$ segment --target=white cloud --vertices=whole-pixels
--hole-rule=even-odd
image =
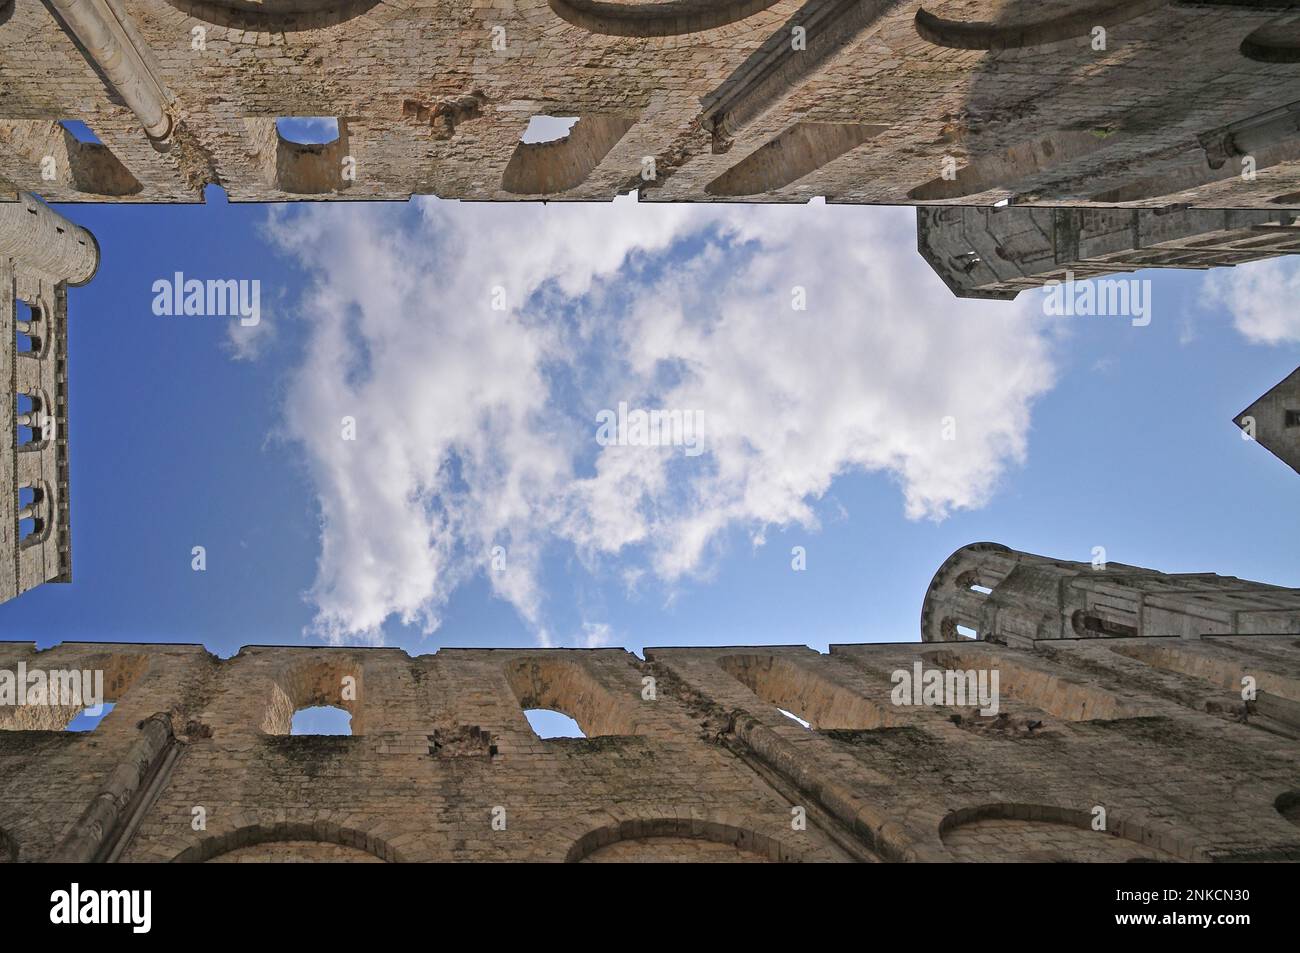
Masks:
[[[955,300],[915,251],[913,211],[829,206],[694,206],[635,204],[469,205],[428,200],[407,209],[356,205],[272,212],[272,234],[313,273],[302,311],[310,322],[306,356],[293,375],[286,406],[287,432],[304,446],[322,511],[321,552],[312,599],[318,631],[333,640],[378,640],[389,617],[433,631],[450,593],[477,572],[549,643],[538,570],[548,547],[567,546],[593,571],[617,559],[616,573],[634,589],[648,570],[667,581],[707,572],[725,530],[738,526],[760,541],[766,526],[817,526],[814,505],[839,475],[858,470],[888,474],[899,486],[908,517],[934,519],[987,502],[1005,470],[1025,458],[1032,401],[1053,383],[1047,331],[1032,305]],[[691,458],[680,447],[596,446],[595,414],[624,400],[633,408],[699,410],[709,451]],[[341,440],[340,419],[356,417],[358,440]],[[488,567],[495,544],[506,549],[505,572]],[[493,288],[504,289],[510,311],[492,311]],[[807,310],[791,307],[794,286],[806,289]],[[955,416],[957,440],[943,440],[942,421]]]
[[[1295,305],[1300,293],[1300,267],[1294,261],[1285,258],[1265,260],[1210,273],[1204,279],[1205,297],[1208,304],[1224,306],[1232,316],[1235,328],[1252,343],[1270,345],[1300,342],[1300,309]]]
[[[612,633],[611,626],[606,623],[590,623],[584,622],[582,626],[583,632],[581,639],[581,646],[587,648],[600,648],[610,645],[612,640]]]
[[[245,324],[238,318],[229,320],[226,325],[227,333],[225,348],[233,360],[253,362],[260,359],[275,337],[273,318],[263,311],[257,324]]]

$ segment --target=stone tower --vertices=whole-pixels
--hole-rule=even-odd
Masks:
[[[964,547],[949,557],[934,576],[923,603],[921,629],[924,642],[949,642],[970,639],[1031,649],[1038,640],[1061,639],[1172,637],[1195,639],[1213,635],[1300,634],[1300,591],[1208,573],[1168,574],[1104,560],[1104,553],[1093,563],[1062,561],[1015,551],[995,543],[978,543]]]
[[[1294,214],[1282,211],[1173,208],[1165,210],[1004,207],[921,207],[917,209],[918,250],[957,297],[1011,300],[1024,290],[1070,279],[1081,281],[1118,272],[1129,272],[1150,268],[1202,269],[1240,264],[1294,253],[1300,249],[1300,227]]]
[[[1293,372],[1253,403],[1234,419],[1235,423],[1264,447],[1293,469],[1300,473],[1300,367]]]
[[[71,544],[69,527],[67,413],[67,287],[86,284],[98,270],[99,248],[92,234],[25,193],[16,202],[0,203],[0,383],[3,401],[0,405],[0,586],[0,601],[6,601],[44,582],[71,582]]]

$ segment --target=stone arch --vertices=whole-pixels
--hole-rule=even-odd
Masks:
[[[25,353],[36,359],[42,359],[48,353],[51,339],[51,331],[47,317],[51,312],[36,294],[32,296],[38,300],[28,301],[21,298],[14,299],[18,308],[14,325],[16,346],[19,335],[27,339],[28,349],[17,353]],[[24,305],[27,309],[26,314],[21,310]]]
[[[219,26],[259,33],[298,32],[332,27],[362,16],[383,3],[382,0],[281,0],[165,0],[174,8],[196,19]]]
[[[261,846],[280,844],[285,853],[297,855],[302,862],[325,862],[352,859],[346,856],[349,851],[377,859],[381,862],[405,862],[405,857],[386,840],[359,829],[327,823],[299,821],[250,823],[220,834],[212,834],[185,848],[171,858],[171,863],[201,863],[211,861],[231,853]],[[344,850],[320,849],[326,845]]]
[[[562,193],[582,184],[637,121],[634,117],[623,115],[590,115],[579,118],[566,137],[548,142],[518,144],[503,174],[501,188],[507,192],[520,195],[545,195]]]
[[[728,654],[718,658],[718,665],[762,700],[773,706],[796,714],[816,730],[863,730],[883,727],[889,723],[889,718],[882,706],[824,677],[792,660],[773,655],[743,654]]]
[[[14,443],[22,452],[39,452],[47,448],[51,441],[45,437],[45,423],[51,418],[57,422],[57,409],[43,388],[37,386],[30,389],[15,390],[14,398],[25,398],[30,405],[24,410],[15,409],[15,426],[27,427],[31,432],[29,440]],[[49,342],[47,337],[40,342],[48,348]],[[42,355],[35,350],[31,353],[39,359]],[[38,342],[33,340],[34,346]]]
[[[1244,38],[1239,50],[1243,56],[1256,62],[1289,64],[1300,63],[1300,14],[1289,14],[1277,18],[1261,26]]]
[[[363,711],[359,703],[363,696],[363,667],[357,659],[347,655],[331,654],[285,666],[273,676],[260,728],[264,733],[272,735],[290,735],[293,713],[303,708],[321,706],[342,708],[352,717],[351,728],[353,737],[364,733]],[[344,691],[349,684],[355,688],[355,692]]]
[[[777,4],[780,0],[661,0],[657,2],[606,2],[602,0],[548,0],[550,8],[560,18],[591,33],[606,35],[648,38],[684,35],[712,29],[745,19]]]
[[[1093,0],[1082,9],[1076,0],[1007,0],[998,3],[985,0],[979,4],[980,13],[970,14],[968,4],[961,6],[962,18],[949,18],[937,15],[923,7],[916,13],[915,26],[918,35],[932,44],[946,48],[994,51],[1038,46],[1089,35],[1095,26],[1109,27],[1146,14],[1167,5],[1168,0]],[[952,4],[929,2],[930,9],[947,7]],[[985,12],[995,15],[990,19],[973,19]]]
[[[550,656],[523,656],[508,663],[505,672],[511,690],[519,702],[519,718],[525,722],[523,710],[546,709],[560,712],[573,719],[588,738],[605,735],[631,735],[639,732],[630,706],[621,703],[594,676],[585,666],[573,659]]]
[[[17,516],[20,523],[26,519],[31,519],[34,525],[31,533],[19,538],[19,548],[42,545],[49,537],[53,529],[54,521],[51,506],[53,499],[48,483],[43,480],[38,480],[33,483],[19,485],[19,490],[28,489],[32,491],[32,500],[25,505],[20,505]],[[34,443],[22,446],[23,451],[38,449]]]
[[[562,859],[565,863],[659,861],[679,856],[683,850],[691,850],[691,862],[756,862],[798,863],[832,859],[822,851],[811,852],[774,835],[760,832],[751,824],[735,818],[713,817],[704,818],[657,815],[621,819],[591,818],[574,823],[583,830],[569,842]]]
[[[1283,793],[1274,800],[1274,808],[1286,821],[1295,826],[1300,827],[1300,790],[1291,790]]]
[[[705,189],[707,194],[723,196],[749,196],[779,189],[800,179],[852,150],[885,130],[887,126],[821,122],[800,122],[793,125],[708,184]]]
[[[1199,851],[1178,834],[1157,835],[1154,831],[1129,821],[1108,817],[1106,831],[1092,830],[1093,814],[1089,811],[1050,805],[1016,803],[979,804],[950,812],[939,824],[939,834],[944,846],[956,860],[970,862],[1053,862],[1072,861],[1115,862],[1204,860]]]

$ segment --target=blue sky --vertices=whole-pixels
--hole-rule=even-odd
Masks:
[[[410,204],[233,205],[212,188],[206,206],[60,206],[97,235],[104,257],[96,280],[70,294],[73,585],[42,587],[0,607],[0,636],[6,639],[199,642],[226,656],[243,644],[390,644],[418,654],[444,646],[771,644],[917,640],[921,599],[934,570],[956,547],[985,538],[1046,555],[1087,560],[1099,544],[1111,559],[1175,572],[1211,571],[1300,587],[1294,540],[1300,516],[1295,473],[1238,434],[1230,419],[1300,363],[1295,266],[1264,263],[1227,273],[1149,272],[1155,311],[1147,328],[1109,317],[1046,318],[1036,292],[1009,304],[954,300],[916,253],[911,210],[829,207],[496,206],[419,200]],[[694,458],[675,448],[598,446],[595,414],[619,403],[699,411],[708,422],[709,450]],[[181,271],[186,277],[260,280],[261,324],[245,330],[234,317],[154,315],[152,285]],[[940,441],[940,419],[955,416],[958,440]],[[207,571],[192,571],[192,547],[205,546]],[[341,439],[342,417],[356,419],[357,441]],[[806,570],[791,569],[794,546],[805,548]],[[492,545],[504,547],[505,571],[492,568]],[[807,310],[791,307],[793,288],[805,289]],[[493,311],[493,290],[503,289],[507,310]]]

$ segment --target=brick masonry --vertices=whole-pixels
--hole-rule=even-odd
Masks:
[[[805,647],[658,648],[638,657],[622,650],[447,649],[413,658],[400,650],[251,646],[224,660],[195,645],[66,643],[38,653],[30,643],[0,643],[0,671],[101,669],[114,709],[92,734],[61,732],[75,709],[0,706],[0,799],[0,841],[9,860],[218,861],[678,861],[1299,860],[1300,842],[1300,610],[1268,633],[1204,634],[1154,626],[1140,636],[998,638],[835,646],[825,656]],[[1000,711],[981,715],[972,704],[895,705],[895,671],[998,671]],[[291,713],[316,704],[340,706],[352,714],[352,736],[290,735]],[[533,707],[559,710],[577,719],[587,738],[542,740],[522,714]],[[1004,578],[984,597],[1007,609],[1030,609],[1023,590]],[[1235,581],[1231,589],[1300,598],[1300,592]],[[1132,567],[1107,568],[1097,579],[1131,580]],[[933,604],[954,561],[947,561],[926,601]],[[1032,570],[1048,560],[1001,550]],[[1150,592],[1179,578],[1150,573]]]

